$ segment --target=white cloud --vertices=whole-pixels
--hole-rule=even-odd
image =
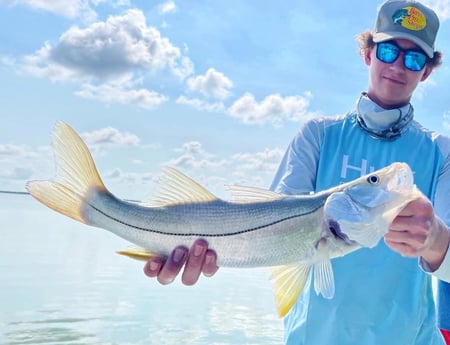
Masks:
[[[97,18],[97,14],[94,8],[100,4],[107,3],[115,8],[122,7],[130,7],[130,0],[0,0],[0,4],[3,4],[11,6],[26,6],[33,9],[48,12],[71,19],[81,18],[85,22],[94,22]]]
[[[4,144],[0,144],[0,159],[6,160],[4,159],[17,158],[26,161],[31,159],[38,158],[49,155],[50,151],[50,146],[42,147],[38,147],[33,149],[25,145]],[[23,164],[21,163],[16,165]]]
[[[201,111],[213,112],[224,111],[225,107],[222,101],[230,96],[230,90],[233,86],[232,81],[222,73],[217,71],[213,68],[209,68],[204,75],[200,75],[187,79],[186,84],[189,91],[199,93],[207,99],[192,98],[182,95],[177,99],[176,103],[190,106]],[[218,101],[211,101],[211,99],[215,99]]]
[[[196,141],[191,141],[193,142],[188,142],[182,145],[182,147],[174,150],[176,152],[180,153],[180,156],[165,163],[167,165],[179,168],[183,170],[208,169],[226,166],[226,160],[222,159],[217,159],[214,155],[210,153],[205,150],[200,142]]]
[[[0,4],[13,5],[11,6],[19,5],[23,5],[35,9],[49,12],[69,18],[73,19],[79,17],[83,17],[87,21],[91,21],[96,18],[96,14],[94,10],[89,6],[89,1],[85,0],[15,0],[0,0]]]
[[[198,110],[210,112],[214,112],[221,111],[225,110],[225,105],[221,102],[210,102],[196,98],[189,98],[185,96],[180,96],[176,101],[176,103],[190,106]]]
[[[21,181],[21,187],[23,187],[26,180],[33,178],[42,177],[46,175],[50,177],[53,172],[52,153],[50,146],[40,146],[31,148],[25,145],[0,144],[0,165],[3,169],[0,169],[0,179],[7,181],[13,181],[17,182]]]
[[[240,170],[247,172],[269,172],[270,174],[274,174],[284,154],[284,150],[278,148],[274,149],[266,149],[260,152],[254,153],[240,153],[233,155],[232,159],[238,164]]]
[[[131,4],[130,0],[90,0],[90,1],[93,5],[97,6],[103,3],[107,3],[111,5],[111,6],[115,8],[122,7],[127,7],[131,6]]]
[[[161,14],[165,14],[175,12],[177,8],[176,5],[174,1],[167,1],[159,6],[159,11]]]
[[[80,97],[88,99],[95,99],[110,104],[116,103],[123,104],[132,104],[147,109],[151,109],[156,107],[167,100],[167,97],[156,92],[141,88],[142,89],[129,89],[120,85],[108,84],[102,84],[97,86],[89,84],[84,84],[76,94]]]
[[[233,167],[232,178],[228,180],[234,184],[249,186],[253,186],[263,188],[268,188],[271,182],[284,153],[284,150],[278,148],[270,149],[267,148],[263,151],[252,153],[237,153],[231,157],[231,164]]]
[[[23,157],[27,156],[28,151],[27,150],[24,146],[21,146],[9,144],[0,144],[0,156],[23,156]]]
[[[427,78],[424,82],[420,82],[417,87],[413,95],[413,98],[421,100],[424,99],[429,92],[438,85],[436,81],[434,79],[432,74],[431,76]]]
[[[38,50],[35,54],[26,56],[22,60],[22,65],[20,68],[20,72],[27,74],[43,78],[47,78],[53,81],[57,81],[72,80],[82,78],[76,69],[70,69],[63,65],[52,62],[51,55],[52,48],[49,43],[45,43],[43,47]]]
[[[171,44],[169,40],[161,35],[157,29],[147,26],[144,14],[139,10],[135,9],[127,11],[124,15],[110,17],[105,21],[92,24],[85,28],[73,27],[61,35],[57,44],[53,46],[47,42],[32,55],[25,56],[22,60],[21,72],[55,81],[62,81],[83,82],[81,89],[75,93],[82,98],[95,99],[108,103],[133,104],[146,109],[152,109],[167,101],[167,97],[155,91],[137,87],[146,78],[155,78],[168,73],[174,77],[183,80],[193,72],[193,65],[189,58],[182,55],[179,48]]]
[[[450,0],[423,0],[423,3],[435,10],[441,21],[444,21],[450,18]]]
[[[186,170],[200,170],[207,175],[214,175],[213,170],[217,174],[222,174],[224,179],[232,175],[242,177],[246,175],[248,179],[256,175],[269,175],[272,177],[282,158],[284,150],[277,148],[271,149],[267,148],[263,151],[251,153],[247,152],[236,153],[227,158],[223,157],[220,158],[205,149],[201,142],[197,141],[191,141],[185,143],[180,147],[173,150],[180,155],[179,156],[163,164]],[[232,169],[232,174],[228,174],[229,169]],[[221,168],[218,170],[215,168]]]
[[[15,180],[24,180],[28,179],[33,175],[33,171],[31,168],[15,167],[14,168],[8,169],[1,169],[0,174],[0,178],[4,179]]]
[[[157,174],[149,173],[140,173],[126,172],[118,168],[116,168],[106,172],[101,176],[105,179],[113,179],[124,183],[136,185],[134,184],[140,184],[148,182],[153,182],[157,181]]]
[[[236,153],[229,156],[217,156],[209,151],[198,141],[190,141],[173,150],[175,154],[174,158],[161,164],[176,168],[192,177],[215,193],[223,194],[226,199],[229,195],[225,189],[225,184],[238,184],[252,186],[268,187],[279,161],[282,157],[283,151],[279,149],[266,149],[260,152],[246,152]],[[50,146],[32,149],[27,147],[8,144],[2,144],[0,148],[0,161],[3,169],[0,173],[0,178],[10,182],[33,179],[46,179],[53,174],[53,161]],[[91,152],[98,152],[99,148],[109,145],[128,146],[138,146],[142,148],[139,138],[134,134],[109,127],[79,134],[91,148]],[[159,171],[147,172],[124,171],[120,167],[102,172],[102,178],[124,185],[148,185],[149,189],[157,180]],[[135,167],[145,166],[147,162],[134,158],[132,162]],[[132,195],[124,189],[124,196],[129,197],[137,197],[138,193]]]
[[[193,154],[206,154],[206,152],[203,148],[201,143],[197,141],[190,141],[192,142],[187,142],[183,144],[181,148],[179,148],[175,149],[175,152],[179,152]]]
[[[146,25],[145,17],[141,10],[133,9],[120,16],[111,16],[104,22],[99,22],[92,24],[86,28],[73,27],[61,35],[57,44],[53,47],[48,42],[34,54],[24,58],[24,71],[57,80],[72,79],[111,81],[140,72],[145,72],[155,73],[161,71],[168,71],[182,79],[191,74],[193,69],[191,61],[186,57],[181,55],[179,48],[171,44],[169,40],[161,35],[157,29]]]
[[[270,123],[277,126],[286,120],[297,122],[313,116],[308,111],[309,102],[312,96],[308,92],[301,96],[291,96],[283,97],[277,94],[273,94],[265,97],[260,103],[257,102],[252,94],[248,93],[245,94],[239,99],[233,103],[229,110],[230,115],[239,119],[243,122],[249,124],[261,124]]]
[[[113,144],[123,146],[134,146],[138,145],[140,141],[138,137],[132,133],[126,132],[122,132],[117,129],[111,127],[107,127],[101,129],[83,133],[80,135],[85,143],[89,145],[106,144]]]
[[[449,111],[445,113],[444,112],[443,119],[443,126],[445,130],[450,131],[450,111]]]
[[[188,78],[187,83],[188,89],[191,91],[198,92],[204,95],[204,96],[216,98],[222,100],[227,98],[230,93],[229,89],[233,87],[232,81],[222,73],[217,71],[213,68],[209,68],[205,75],[201,75],[194,77]]]
[[[219,157],[206,150],[200,142],[194,141],[185,143],[185,144],[175,150],[179,156],[164,163],[164,165],[172,166],[189,175],[215,193],[226,194],[225,187],[228,184],[235,184],[251,186],[258,186],[262,188],[268,188],[279,163],[285,151],[278,148],[270,149],[266,149],[260,152],[243,152],[234,154],[228,157]]]

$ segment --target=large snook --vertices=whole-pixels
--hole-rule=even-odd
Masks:
[[[120,253],[136,258],[147,259],[154,255],[167,256],[175,246],[181,245],[190,246],[198,237],[207,240],[211,249],[217,252],[219,266],[238,267],[272,266],[279,315],[286,315],[302,290],[311,268],[315,270],[314,278],[315,290],[328,299],[334,296],[334,280],[330,259],[344,255],[364,246],[373,247],[388,230],[389,225],[406,204],[420,195],[414,184],[411,169],[405,163],[396,163],[353,181],[313,195],[288,196],[250,187],[230,187],[236,199],[232,202],[219,199],[191,179],[171,168],[166,168],[160,189],[152,203],[135,204],[118,199],[107,190],[98,173],[89,150],[73,129],[63,122],[58,122],[52,135],[57,171],[56,178],[48,181],[29,181],[26,187],[32,196],[50,208],[85,224],[106,229],[142,248],[138,250],[127,250]]]

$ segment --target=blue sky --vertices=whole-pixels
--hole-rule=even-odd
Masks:
[[[352,109],[359,94],[367,85],[367,69],[359,56],[354,38],[361,31],[372,28],[380,1],[351,0],[344,2],[317,1],[191,0],[166,2],[122,0],[0,0],[0,78],[2,85],[0,96],[0,190],[24,191],[26,180],[50,178],[55,174],[49,136],[56,121],[62,120],[73,126],[88,144],[106,185],[118,196],[126,198],[144,198],[155,186],[161,166],[170,165],[188,174],[220,196],[228,197],[223,185],[231,183],[267,187],[286,147],[303,121],[313,116],[329,116],[344,113]],[[428,128],[450,134],[450,68],[445,58],[450,55],[450,0],[428,0],[423,2],[436,9],[441,20],[441,28],[436,45],[444,54],[444,64],[418,90],[413,100],[417,119]]]

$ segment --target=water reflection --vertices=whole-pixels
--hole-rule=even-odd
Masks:
[[[2,237],[0,244],[0,344],[93,344],[100,345],[153,344],[164,345],[183,344],[216,345],[255,344],[262,345],[282,343],[282,322],[277,318],[267,270],[239,270],[221,269],[213,279],[203,279],[195,287],[186,287],[177,282],[164,287],[145,277],[142,271],[142,263],[117,255],[115,251],[127,248],[130,244],[103,230],[82,225],[48,210],[26,196],[0,196],[0,230]]]
[[[89,319],[73,318],[63,318],[61,319],[45,319],[27,322],[10,322],[7,326],[7,330],[5,333],[6,343],[11,345],[20,344],[94,344],[93,340],[96,338],[95,334],[82,331],[78,328],[80,323],[93,321]]]

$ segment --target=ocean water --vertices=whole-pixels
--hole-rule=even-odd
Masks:
[[[267,269],[221,269],[213,278],[205,278],[193,287],[186,287],[177,281],[169,286],[162,286],[142,273],[143,263],[117,255],[115,251],[130,247],[129,243],[104,230],[86,226],[49,210],[26,195],[0,195],[0,344],[99,344],[194,344],[223,345],[249,344],[256,345],[281,344],[283,337],[283,325],[276,312]]]

